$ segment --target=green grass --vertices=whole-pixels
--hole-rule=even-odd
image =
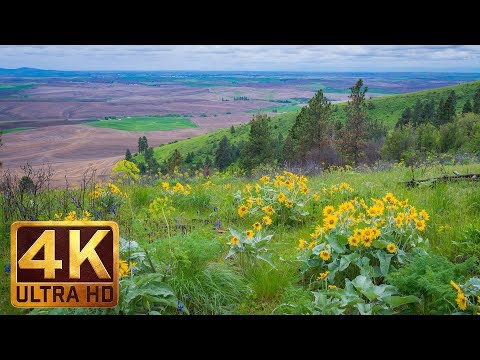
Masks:
[[[8,129],[2,130],[0,130],[3,133],[17,132],[18,131],[26,130],[36,128],[34,127],[17,127]]]
[[[301,108],[297,105],[285,105],[281,106],[271,106],[259,109],[246,111],[246,113],[256,113],[273,112],[282,113],[296,111],[300,109]]]
[[[84,123],[87,125],[103,128],[108,128],[129,131],[139,131],[172,130],[198,127],[199,126],[188,118],[181,116],[159,116],[154,115],[150,116],[141,116],[121,117],[123,118],[104,120],[106,119],[100,119],[96,121]]]
[[[31,88],[37,84],[35,83],[23,83],[19,84],[13,83],[0,83],[0,92],[3,91],[16,91],[23,90],[29,88]]]

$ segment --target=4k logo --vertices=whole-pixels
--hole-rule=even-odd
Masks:
[[[12,223],[11,230],[11,301],[15,307],[115,307],[118,303],[119,235],[118,226],[115,222],[107,221],[24,221]]]

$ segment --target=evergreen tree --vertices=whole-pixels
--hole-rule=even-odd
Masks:
[[[227,137],[228,136],[224,135],[221,140],[215,154],[215,166],[221,171],[222,171],[229,166],[232,162],[232,148],[230,142]]]
[[[243,149],[240,159],[241,166],[248,171],[250,171],[255,167],[259,165],[271,163],[274,155],[273,146],[273,141],[269,122],[270,118],[263,114],[258,114],[250,122],[250,132],[248,141]]]
[[[193,152],[189,152],[188,154],[187,152],[187,155],[185,159],[185,163],[188,164],[189,164],[193,163],[194,157],[195,156]]]
[[[339,142],[342,152],[347,163],[352,164],[358,164],[364,155],[363,153],[365,144],[368,137],[366,129],[367,125],[367,116],[365,98],[365,94],[368,90],[368,87],[363,87],[363,82],[360,78],[355,85],[350,88],[351,93],[346,107],[347,119],[344,131],[342,131],[341,138]]]
[[[130,161],[134,160],[133,159],[132,155],[129,149],[127,148],[125,156],[125,160]]]
[[[446,99],[443,103],[441,101],[441,108],[439,104],[439,116],[437,120],[439,125],[442,125],[451,122],[455,119],[456,113],[456,95],[454,91],[452,89]]]
[[[319,90],[312,99],[308,102],[308,105],[302,108],[287,136],[288,144],[284,147],[283,159],[287,161],[302,162],[309,160],[316,160],[317,155],[329,145],[333,132],[333,124],[331,118],[332,109],[331,104],[324,95],[322,90]]]
[[[411,108],[407,107],[402,113],[401,117],[400,117],[395,126],[395,128],[401,128],[406,125],[410,123],[412,119],[412,112]]]
[[[143,163],[140,163],[138,167],[140,171],[140,174],[146,174],[147,169],[146,164],[142,162]]]
[[[179,149],[175,149],[174,151],[167,160],[166,166],[166,170],[168,173],[172,173],[177,169],[181,168],[181,167],[183,163],[183,159],[181,153],[177,150]]]
[[[230,129],[230,133],[233,134],[235,133],[235,128],[233,124]]]
[[[413,127],[415,127],[419,124],[423,122],[422,115],[423,106],[421,101],[418,98],[413,109],[412,116],[412,123]]]
[[[467,99],[467,101],[466,101],[462,110],[462,114],[464,114],[468,113],[473,112],[473,110],[472,106],[471,101]]]
[[[283,153],[284,139],[282,134],[280,132],[275,142],[274,149],[274,157],[280,164],[283,160],[282,157]]]
[[[142,136],[144,137],[140,137],[138,141],[138,152],[140,153],[144,153],[148,148],[148,142],[146,136]]]
[[[424,103],[424,107],[422,113],[422,117],[425,123],[426,122],[434,122],[435,114],[435,103],[434,98],[430,99]]]
[[[475,92],[474,94],[473,101],[473,105],[472,109],[475,114],[480,114],[480,85]]]
[[[205,166],[209,168],[213,165],[211,158],[207,155],[205,159],[204,166],[205,168]]]
[[[437,109],[435,113],[435,119],[434,123],[437,127],[438,126],[443,123],[443,119],[444,115],[443,116],[445,100],[442,98],[441,98],[438,105]]]

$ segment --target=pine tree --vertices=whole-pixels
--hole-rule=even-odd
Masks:
[[[215,166],[221,171],[222,171],[229,166],[232,162],[232,148],[230,142],[227,137],[228,136],[224,135],[221,140],[215,154]]]
[[[328,143],[332,136],[333,126],[331,118],[332,109],[331,104],[324,95],[322,90],[319,90],[312,99],[308,102],[308,105],[302,108],[287,136],[288,142],[288,146],[284,146],[283,159],[286,161],[303,162],[307,160],[315,160],[310,157],[315,157],[318,152],[323,150]]]
[[[176,170],[174,169],[178,169],[182,166],[183,162],[183,159],[181,153],[177,150],[179,149],[175,149],[174,151],[167,160],[166,167],[167,173],[172,173]]]
[[[431,98],[431,99],[425,102],[424,107],[422,113],[422,117],[425,123],[426,122],[434,122],[435,114],[435,103],[434,98]]]
[[[134,160],[133,159],[132,155],[129,149],[127,148],[125,156],[125,160],[130,161]]]
[[[235,127],[232,125],[230,129],[230,133],[233,134],[235,133]]]
[[[421,101],[420,100],[418,98],[413,109],[412,116],[412,123],[413,127],[415,127],[419,124],[423,122],[422,118],[422,114],[423,106]]]
[[[274,149],[274,157],[279,163],[283,162],[283,158],[282,157],[283,153],[284,139],[282,134],[280,132],[275,142]]]
[[[138,151],[139,153],[143,153],[147,150],[149,146],[148,147],[148,142],[146,136],[142,136],[144,137],[140,137],[138,141]]]
[[[190,164],[193,163],[194,158],[195,154],[192,152],[188,152],[186,158],[185,157],[185,162],[186,164]]]
[[[467,99],[464,105],[462,110],[462,114],[464,114],[469,113],[473,111],[472,105],[470,100]]]
[[[401,128],[406,125],[410,123],[412,119],[412,112],[411,108],[408,107],[404,109],[401,116],[397,122],[395,126],[395,128]]]
[[[358,164],[363,157],[364,156],[363,151],[368,135],[366,131],[367,121],[367,116],[365,98],[365,94],[368,90],[368,87],[363,87],[363,82],[360,78],[355,85],[350,88],[351,93],[346,107],[347,119],[346,124],[339,143],[346,162],[350,164]]]
[[[273,141],[269,122],[270,118],[263,114],[258,114],[250,122],[250,132],[248,141],[243,149],[240,159],[241,166],[248,171],[250,171],[255,167],[259,165],[272,163],[274,154],[273,149]]]
[[[453,89],[452,91],[450,91],[448,96],[443,104],[443,106],[440,110],[439,124],[442,125],[451,122],[455,119],[456,113],[456,101],[457,103],[455,91],[454,93]]]
[[[443,114],[445,101],[442,97],[440,100],[436,111],[435,114],[434,124],[437,126],[438,126],[443,123]]]

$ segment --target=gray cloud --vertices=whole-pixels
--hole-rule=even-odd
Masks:
[[[474,45],[325,45],[320,46],[300,45],[286,45],[282,46],[266,45],[133,45],[107,45],[103,46],[95,45],[49,45],[19,46],[0,46],[0,67],[7,68],[30,67],[64,70],[259,70],[312,71],[463,71],[480,72],[480,46]]]

